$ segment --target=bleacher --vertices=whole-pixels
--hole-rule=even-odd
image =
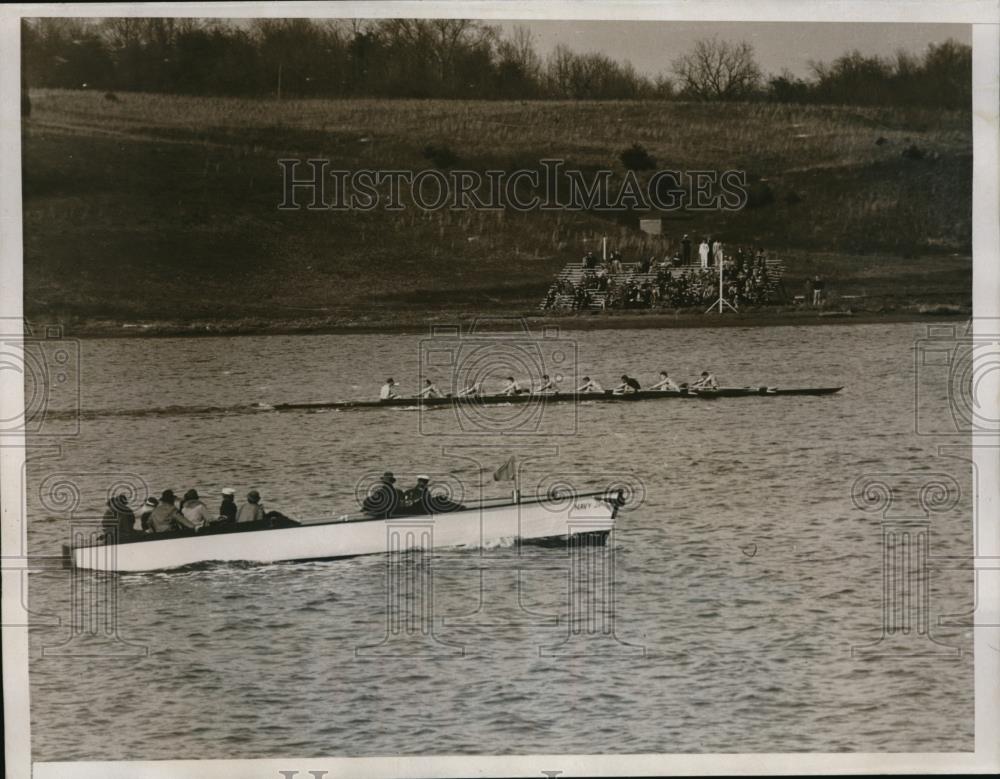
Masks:
[[[539,305],[539,309],[571,309],[576,307],[576,299],[573,295],[557,291],[561,285],[568,281],[575,289],[583,284],[586,273],[585,262],[568,262],[562,269],[551,286],[548,293],[556,292],[551,305],[548,304],[548,295]],[[622,269],[621,273],[608,273],[608,290],[615,288],[624,288],[632,282],[641,288],[644,284],[649,283],[655,286],[658,282],[658,276],[663,266],[656,266],[643,274],[640,263],[621,263]],[[783,301],[787,296],[781,281],[785,270],[784,262],[775,258],[766,258],[765,262],[768,277],[767,290],[769,296],[776,296]],[[588,308],[595,310],[605,310],[608,295],[608,291],[599,289],[595,278],[585,288],[589,298]],[[665,266],[672,275],[679,275],[685,272],[700,269],[698,264]],[[609,264],[605,262],[602,267],[609,270]]]
[[[570,282],[574,287],[578,287],[583,283],[586,273],[585,263],[581,262],[567,263],[557,277],[552,287],[558,288],[560,282]],[[622,263],[622,273],[607,273],[608,288],[626,285],[638,269],[638,264]],[[608,292],[599,289],[596,280],[586,287],[590,299],[589,308],[596,310],[604,310]],[[573,296],[557,292],[553,305],[549,308],[573,308],[576,304]],[[542,309],[546,308],[546,299],[539,305]]]

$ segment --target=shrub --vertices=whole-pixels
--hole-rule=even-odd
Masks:
[[[764,207],[774,202],[775,198],[774,191],[766,180],[758,179],[751,179],[748,184],[747,191],[747,200],[746,207],[751,209]]]
[[[437,146],[432,144],[425,146],[422,152],[424,158],[430,160],[437,168],[447,168],[455,164],[458,160],[457,154],[450,148],[446,145]]]
[[[646,149],[635,142],[632,146],[626,149],[620,154],[619,158],[624,166],[628,169],[634,171],[651,169],[656,167],[656,160],[648,153]]]

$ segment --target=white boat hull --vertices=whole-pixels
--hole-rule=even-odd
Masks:
[[[206,562],[235,562],[268,563],[349,557],[417,549],[433,549],[455,547],[490,547],[518,540],[531,541],[568,537],[584,534],[605,534],[612,529],[619,505],[619,495],[596,493],[558,500],[472,507],[447,513],[394,517],[390,519],[353,518],[274,529],[164,537],[105,544],[80,545],[68,550],[73,567],[113,573],[150,571],[183,567]]]

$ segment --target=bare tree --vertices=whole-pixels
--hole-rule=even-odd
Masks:
[[[427,25],[432,41],[432,55],[437,63],[442,84],[446,84],[455,77],[456,61],[460,53],[484,46],[493,47],[498,37],[497,28],[469,20],[459,19],[435,19],[429,21]]]
[[[514,28],[510,37],[499,40],[497,44],[497,55],[500,61],[516,69],[527,79],[538,79],[541,72],[541,59],[536,51],[533,36],[529,28],[519,25]]]
[[[546,65],[546,74],[550,89],[554,95],[560,98],[571,97],[573,72],[576,56],[568,46],[559,43],[548,57]]]
[[[745,41],[733,43],[712,38],[698,40],[693,50],[673,61],[672,70],[679,80],[682,94],[702,100],[734,100],[743,99],[751,95],[759,88],[762,81],[762,73],[756,61],[752,45]]]

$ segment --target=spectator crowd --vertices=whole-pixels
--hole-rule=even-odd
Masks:
[[[576,281],[563,274],[549,289],[543,307],[547,309],[558,308],[585,309],[597,300],[606,308],[650,308],[661,307],[680,308],[707,305],[719,297],[719,276],[718,263],[722,264],[724,298],[735,305],[765,303],[778,280],[768,269],[766,253],[763,248],[738,247],[734,250],[726,249],[719,240],[703,239],[698,248],[699,263],[692,262],[691,243],[685,235],[678,252],[666,255],[658,262],[655,256],[624,266],[619,252],[613,250],[607,260],[599,260],[590,252],[583,259],[583,271]]]

